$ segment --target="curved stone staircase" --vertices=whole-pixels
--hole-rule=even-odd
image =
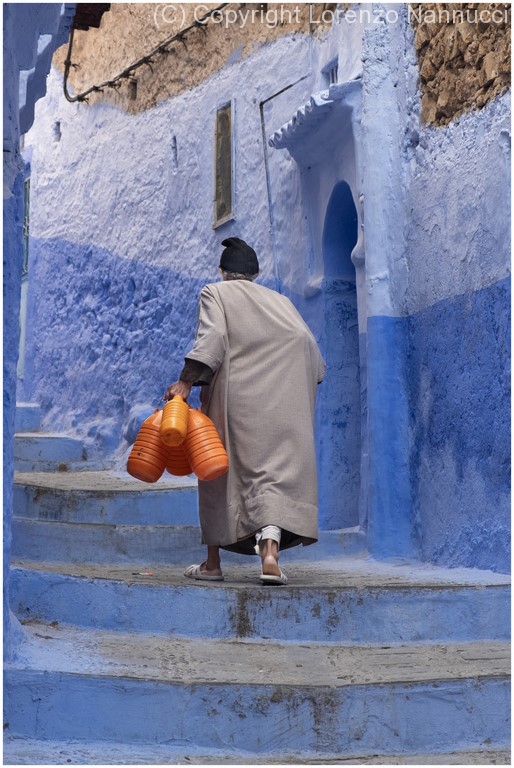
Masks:
[[[445,569],[417,563],[378,563],[366,556],[362,535],[355,530],[322,533],[318,545],[283,553],[281,562],[289,577],[288,586],[266,588],[258,583],[259,559],[224,555],[224,583],[191,582],[182,576],[184,566],[204,559],[197,522],[195,481],[169,477],[150,487],[114,471],[19,472],[15,479],[11,604],[25,631],[17,657],[5,670],[5,762],[12,764],[365,763],[424,764],[509,764],[509,577],[470,569]]]

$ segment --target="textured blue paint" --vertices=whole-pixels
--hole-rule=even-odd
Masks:
[[[420,534],[423,559],[452,566],[458,565],[490,569],[508,572],[510,565],[510,429],[510,280],[505,278],[488,288],[440,302],[408,319],[409,334],[408,375],[413,450],[411,464],[413,499]]]
[[[368,362],[369,496],[368,541],[371,554],[378,557],[402,557],[415,555],[417,551],[410,485],[408,405],[405,368],[408,350],[407,321],[401,318],[383,317],[368,318],[367,344]]]
[[[33,360],[33,369],[27,368],[24,386],[24,397],[37,401],[53,429],[69,429],[85,438],[89,459],[112,452],[123,438],[132,439],[143,415],[148,412],[148,405],[139,404],[145,400],[157,406],[165,386],[177,377],[194,336],[198,293],[204,282],[159,266],[117,258],[103,249],[81,246],[61,240],[40,240],[33,238],[31,242],[32,284],[45,285],[28,320],[27,359]],[[324,286],[321,302],[310,302],[291,296],[308,321],[312,319],[311,305],[321,311],[321,347],[328,364],[327,380],[320,389],[320,403],[318,407],[318,461],[320,476],[320,530],[331,530],[354,525],[358,522],[360,411],[357,315],[355,284],[333,281]]]
[[[336,688],[303,686],[241,685],[199,683],[192,685],[154,680],[79,675],[18,669],[5,671],[7,714],[11,733],[43,739],[116,740],[125,743],[151,742],[172,744],[193,742],[196,746],[255,751],[263,754],[291,750],[298,754],[308,751],[321,753],[334,752],[346,755],[395,754],[432,750],[436,733],[438,750],[449,750],[477,744],[477,739],[498,745],[506,745],[509,737],[509,684],[505,679],[444,681],[411,684],[359,685]],[[76,716],[79,711],[88,716]]]
[[[19,314],[22,263],[23,259],[22,244],[23,200],[23,173],[19,173],[14,184],[12,195],[3,202],[3,268],[4,282],[3,305],[3,361],[4,379],[3,402],[3,586],[4,614],[3,618],[4,646],[4,654],[8,658],[12,651],[11,619],[9,615],[9,568],[11,549],[11,526],[13,510],[14,440],[14,432],[16,389],[16,371],[18,352],[19,326],[18,320]]]
[[[41,415],[39,406],[31,404],[17,402],[15,416],[15,432],[25,432],[36,431],[40,429],[40,423]]]
[[[362,332],[359,336],[359,367],[360,389],[361,429],[360,483],[359,506],[359,524],[362,530],[366,532],[368,522],[369,492],[369,445],[368,422],[368,403],[367,384],[368,374],[367,351],[367,334]]]
[[[13,654],[20,630],[16,621],[11,622],[8,597],[13,484],[13,442],[16,394],[16,371],[19,337],[19,315],[22,263],[23,181],[24,172],[20,173],[20,116],[24,133],[32,124],[34,103],[46,91],[46,80],[52,52],[66,41],[75,10],[75,4],[42,3],[3,3],[3,25],[4,33],[3,66],[4,83],[3,102],[4,154],[3,158],[4,184],[3,228],[3,273],[4,279],[3,296],[4,330],[3,362],[4,366],[3,409],[4,472],[3,523],[4,655],[9,658]],[[20,102],[20,73],[24,70],[32,70],[27,77],[28,89]],[[49,42],[42,57],[39,45],[43,33],[47,33]],[[24,108],[21,116],[20,105]]]
[[[192,344],[196,325],[198,294],[205,281],[188,277],[161,266],[117,258],[103,249],[79,245],[62,240],[39,240],[31,238],[31,280],[46,289],[39,292],[27,339],[27,357],[34,360],[31,379],[25,381],[25,396],[40,403],[47,425],[51,421],[53,429],[71,429],[87,438],[90,448],[89,455],[110,453],[118,445],[128,428],[131,437],[130,421],[134,404],[150,403],[157,407],[166,386],[177,378],[183,364],[183,357]]]
[[[406,318],[373,317],[368,319],[368,367],[370,474],[369,544],[371,553],[379,557],[403,556],[419,552],[422,558],[441,564],[508,571],[510,562],[509,446],[510,358],[509,316],[510,312],[510,281],[503,280],[488,288],[446,300]]]
[[[334,281],[324,286],[323,315],[323,329],[320,344],[327,366],[326,378],[319,389],[319,399],[317,417],[319,449],[318,460],[320,523],[323,528],[351,527],[358,524],[359,518],[361,405],[360,400],[358,331],[357,322],[357,304],[355,283]]]

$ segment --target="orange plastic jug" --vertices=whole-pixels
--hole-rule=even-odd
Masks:
[[[170,447],[166,446],[167,459],[166,460],[166,469],[168,473],[178,476],[184,476],[192,473],[192,469],[186,454],[184,442],[180,445],[175,447]]]
[[[212,420],[199,410],[190,410],[188,430],[185,442],[185,450],[192,469],[200,480],[210,480],[220,477],[228,471],[228,458],[227,454]]]
[[[145,482],[152,483],[157,481],[163,474],[167,459],[167,447],[161,442],[160,429],[163,411],[156,409],[153,414],[144,421],[138,433],[127,462],[127,470],[130,475]]]
[[[189,407],[180,395],[175,395],[173,399],[167,402],[164,407],[163,412],[160,433],[161,431],[161,440],[168,446],[177,446],[183,443],[186,436],[188,427]]]

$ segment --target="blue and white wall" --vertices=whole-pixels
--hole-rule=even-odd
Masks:
[[[299,76],[309,70],[309,41],[284,38],[249,59],[228,67],[195,89],[138,115],[128,115],[114,106],[69,104],[63,100],[61,76],[53,70],[47,98],[38,110],[37,125],[26,138],[33,147],[29,303],[32,309],[27,324],[27,358],[33,360],[22,386],[24,397],[40,401],[47,426],[81,432],[100,453],[122,444],[136,404],[158,405],[165,387],[177,378],[194,335],[199,289],[207,282],[217,280],[221,240],[231,235],[243,235],[259,253],[262,281],[273,288],[276,284],[266,187],[263,139],[259,102],[276,91],[276,72],[284,69],[286,62],[294,60]],[[235,104],[236,176],[235,221],[213,230],[213,143],[216,108],[232,98]],[[54,123],[60,122],[60,141],[54,140]]]
[[[438,562],[508,570],[510,561],[509,438],[510,388],[510,192],[510,93],[503,94],[479,112],[467,113],[444,129],[424,129],[420,136],[409,193],[412,215],[407,233],[407,255],[411,269],[403,308],[408,320],[408,348],[407,365],[410,420],[412,499],[423,557]]]
[[[467,113],[445,127],[421,126],[419,120],[418,66],[412,49],[412,30],[405,25],[406,53],[395,39],[400,29],[384,26],[367,40],[363,106],[363,174],[367,295],[367,344],[370,472],[368,538],[371,551],[378,556],[417,554],[423,559],[451,566],[461,565],[507,571],[510,567],[509,540],[509,335],[510,311],[509,282],[510,246],[509,174],[510,170],[510,92],[504,93],[481,110]],[[395,101],[399,108],[393,133],[391,119],[385,113]]]
[[[61,95],[61,76],[53,70],[47,98],[36,109],[36,125],[26,139],[32,148],[31,250],[26,372],[20,392],[41,404],[46,425],[79,433],[89,441],[91,453],[126,453],[141,414],[158,403],[164,389],[177,376],[194,334],[198,289],[215,278],[222,238],[240,235],[255,246],[262,264],[261,281],[291,296],[310,325],[330,365],[329,377],[320,390],[318,421],[321,528],[360,526],[367,530],[370,552],[377,557],[418,557],[447,564],[507,570],[507,404],[505,388],[508,353],[508,208],[509,94],[503,94],[481,111],[471,112],[444,128],[421,127],[417,60],[405,6],[399,6],[398,23],[336,24],[323,37],[285,36],[229,64],[198,87],[134,116],[110,105],[67,104]],[[235,220],[212,230],[213,139],[216,108],[232,98],[235,105]],[[268,146],[268,138],[287,125],[326,87],[321,70],[338,55],[340,83],[357,82],[344,98],[336,89],[327,110],[319,98],[301,132],[292,128],[282,149]],[[333,211],[344,207],[343,223]]]

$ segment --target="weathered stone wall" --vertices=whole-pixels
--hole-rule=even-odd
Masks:
[[[415,45],[418,53],[422,94],[422,118],[424,122],[440,125],[445,124],[465,111],[482,107],[510,86],[511,70],[511,16],[510,3],[411,3],[409,14],[415,29]]]
[[[137,82],[137,96],[126,78],[119,89],[106,88],[103,93],[95,93],[88,97],[90,105],[101,101],[113,103],[131,113],[140,112],[196,86],[226,65],[235,63],[246,57],[257,47],[284,35],[299,34],[318,34],[332,22],[335,4],[230,3],[228,7],[200,27],[188,33],[183,43],[178,41],[170,45],[169,54],[158,54],[151,64],[140,67],[134,75]],[[99,29],[75,32],[71,59],[80,67],[70,69],[69,93],[81,93],[90,87],[111,79],[166,40],[205,15],[209,10],[217,8],[217,3],[198,4],[113,3],[109,12],[104,15]],[[56,52],[53,63],[62,73],[68,49],[68,44]]]

